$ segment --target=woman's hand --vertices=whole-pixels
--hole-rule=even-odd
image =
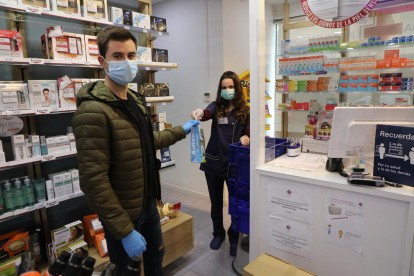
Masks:
[[[203,118],[204,114],[203,110],[199,109],[197,109],[191,113],[191,118],[196,120],[200,120],[199,121]]]
[[[250,142],[250,138],[246,135],[242,136],[240,139],[240,143],[241,141],[242,146],[249,146]]]

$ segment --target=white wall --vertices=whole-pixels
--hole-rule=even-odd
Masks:
[[[156,82],[170,82],[170,92],[175,98],[174,102],[164,107],[159,107],[158,111],[167,111],[167,120],[174,125],[185,124],[190,118],[190,113],[197,108],[203,109],[209,104],[203,101],[204,93],[210,92],[214,99],[218,81],[223,71],[223,43],[222,0],[176,0],[162,2],[153,6],[153,14],[167,19],[167,26],[170,37],[159,37],[154,43],[154,47],[169,50],[169,58],[170,62],[178,63],[178,68],[168,72],[156,72]],[[188,138],[171,147],[172,158],[176,161],[176,166],[161,170],[161,182],[166,186],[184,189],[200,195],[208,196],[207,186],[203,172],[199,170],[199,164],[192,164],[190,160],[190,144]],[[206,138],[209,140],[211,123],[207,122],[202,124]]]
[[[249,18],[249,0],[223,0],[223,42],[224,64],[224,70],[227,71],[229,70],[239,74],[249,69]]]

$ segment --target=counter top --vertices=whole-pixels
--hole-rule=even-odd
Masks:
[[[326,171],[324,167],[320,167],[313,172],[284,168],[266,164],[256,168],[256,170],[259,174],[276,178],[280,178],[320,186],[358,193],[375,196],[409,202],[414,202],[414,189],[410,187],[405,186],[398,188],[387,186],[381,188],[377,187],[354,185],[348,184],[346,178],[341,176],[337,173],[333,173]]]

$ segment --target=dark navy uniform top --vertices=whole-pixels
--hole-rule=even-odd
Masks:
[[[211,131],[211,136],[206,149],[206,162],[201,164],[200,169],[205,172],[216,176],[225,179],[229,178],[229,145],[240,141],[240,138],[244,135],[250,136],[250,117],[248,116],[246,125],[237,121],[236,115],[237,115],[234,109],[230,112],[226,118],[221,118],[217,119],[217,105],[214,100],[204,111],[204,116],[201,121],[213,120]]]

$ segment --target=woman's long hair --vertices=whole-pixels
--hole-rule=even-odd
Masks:
[[[230,71],[225,71],[221,77],[219,82],[216,100],[217,106],[217,118],[223,118],[228,116],[227,111],[230,101],[227,100],[221,97],[222,83],[223,79],[232,79],[234,83],[235,95],[233,100],[234,108],[236,115],[237,121],[242,124],[246,124],[247,123],[250,110],[246,103],[246,102],[242,88],[241,82],[238,76],[234,72]]]

